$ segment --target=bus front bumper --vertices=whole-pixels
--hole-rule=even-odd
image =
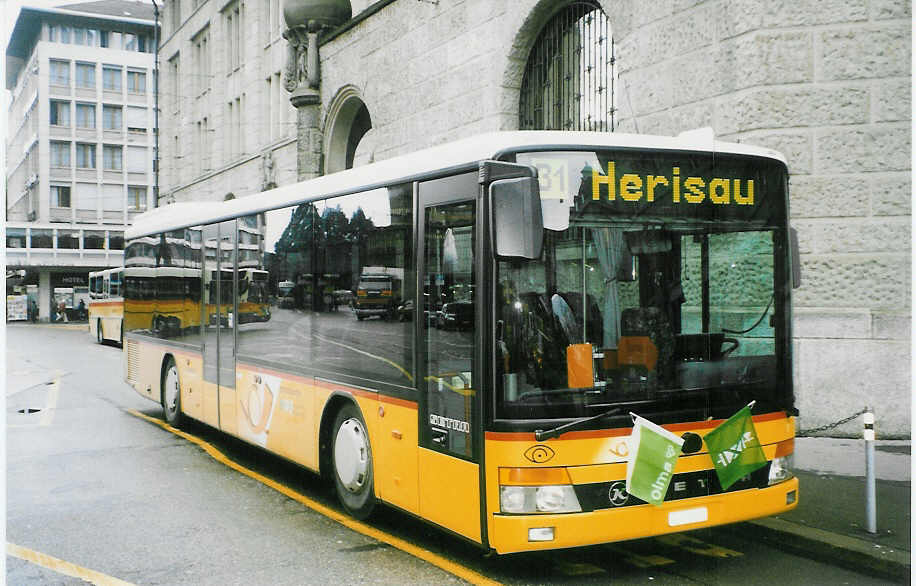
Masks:
[[[537,515],[513,515],[493,514],[489,536],[489,545],[500,554],[528,551],[567,548],[635,539],[732,523],[783,513],[796,508],[798,500],[798,478],[792,479],[767,488],[746,490],[709,496],[669,501],[658,507],[648,504],[580,513]]]

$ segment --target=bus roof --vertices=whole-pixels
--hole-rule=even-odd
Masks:
[[[742,144],[716,141],[711,129],[699,129],[680,134],[676,137],[595,132],[535,131],[494,132],[467,138],[408,154],[273,189],[269,191],[224,202],[182,202],[156,208],[137,217],[133,226],[126,230],[125,237],[129,239],[171,230],[221,221],[300,203],[382,187],[470,167],[481,161],[496,158],[503,154],[535,150],[554,150],[596,148],[651,149],[736,154],[769,158],[787,164],[784,156],[774,150]]]

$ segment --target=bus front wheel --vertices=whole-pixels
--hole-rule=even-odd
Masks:
[[[178,427],[182,421],[180,394],[180,384],[177,366],[173,358],[169,357],[162,374],[161,391],[161,399],[166,422],[175,427]]]
[[[375,505],[373,486],[373,464],[370,443],[366,426],[357,408],[352,404],[347,404],[336,415],[333,431],[332,462],[336,492],[344,508],[354,517],[361,520],[369,516]]]

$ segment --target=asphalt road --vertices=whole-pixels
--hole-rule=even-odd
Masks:
[[[122,379],[120,348],[95,344],[86,330],[51,326],[11,325],[6,330],[7,483],[6,574],[8,584],[81,584],[85,581],[65,574],[77,567],[77,575],[111,577],[137,584],[432,584],[463,583],[465,578],[515,584],[599,583],[722,584],[732,583],[837,584],[879,584],[883,581],[782,552],[755,540],[749,525],[746,532],[714,530],[571,551],[491,557],[420,521],[384,507],[369,521],[369,532],[345,526],[315,508],[339,509],[330,490],[314,475],[200,425],[188,425],[184,431],[207,442],[233,462],[264,477],[259,480],[227,466],[190,441],[132,414],[131,410],[160,419],[160,406],[138,396]],[[289,488],[317,505],[311,508],[265,484],[265,479]],[[391,544],[400,540],[418,549],[409,552]],[[24,548],[11,555],[10,544]],[[448,561],[431,563],[438,555]]]

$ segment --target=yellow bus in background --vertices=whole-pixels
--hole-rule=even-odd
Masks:
[[[120,344],[123,340],[123,267],[110,269],[89,273],[89,292],[88,321],[90,334],[101,344],[107,341],[113,341]]]
[[[127,304],[138,316],[125,321],[124,376],[139,394],[161,404],[169,424],[195,419],[326,477],[347,512],[364,519],[380,504],[400,509],[488,550],[503,553],[584,546],[702,528],[787,512],[798,504],[798,482],[791,470],[795,430],[791,332],[791,290],[797,284],[795,246],[788,222],[787,168],[783,157],[772,150],[697,138],[574,132],[505,132],[476,137],[225,202],[173,204],[141,215],[127,232]],[[686,439],[660,507],[626,493],[631,411]],[[723,490],[704,436],[753,400],[753,418],[767,464]],[[326,287],[358,295],[363,277],[381,267],[399,276],[399,320],[360,320],[355,308],[321,302]],[[187,298],[202,300],[199,321],[166,328],[153,326],[162,286],[177,265],[200,272],[186,274]],[[424,327],[458,304],[472,327]]]

